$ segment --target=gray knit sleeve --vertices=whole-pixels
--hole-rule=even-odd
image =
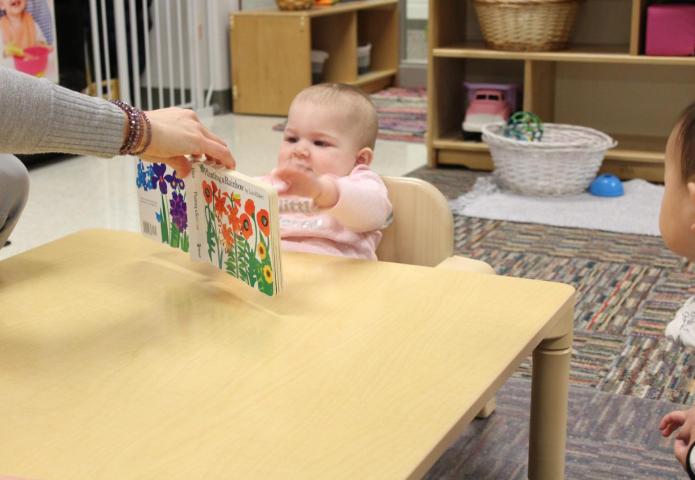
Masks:
[[[0,152],[9,153],[66,153],[109,157],[117,155],[123,142],[125,115],[120,108],[100,98],[90,97],[61,87],[47,80],[39,79],[0,66]]]

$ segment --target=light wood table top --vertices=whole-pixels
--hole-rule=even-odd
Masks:
[[[204,265],[191,262],[187,255],[128,232],[85,231],[0,262],[0,473],[35,479],[188,479],[271,478],[380,479],[418,477],[426,472],[512,371],[549,333],[558,319],[572,310],[574,289],[562,284],[386,263],[296,254],[284,254],[285,292],[271,299]]]

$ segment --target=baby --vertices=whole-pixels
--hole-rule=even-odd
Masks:
[[[378,121],[375,108],[370,99],[357,88],[340,84],[321,84],[306,88],[297,95],[291,105],[276,168],[264,179],[277,187],[280,194],[280,227],[283,250],[343,256],[376,260],[376,250],[382,236],[380,229],[386,227],[392,213],[387,190],[379,175],[370,170],[378,128]]]
[[[695,261],[695,102],[683,112],[671,133],[667,142],[665,157],[665,189],[660,214],[660,229],[666,245],[674,252],[687,258],[691,261]],[[693,451],[695,444],[695,407],[685,411],[673,411],[662,418],[659,427],[663,436],[667,437],[678,429],[674,443],[674,454],[691,477],[695,479],[695,455]],[[666,335],[670,338],[691,347],[695,346],[695,303],[691,297],[678,312],[675,318],[666,328]]]
[[[3,50],[3,55],[7,57],[18,55],[22,56],[25,48],[46,43],[46,41],[30,13],[26,11],[26,0],[0,0],[0,9],[5,13],[0,19],[0,31],[4,47]]]

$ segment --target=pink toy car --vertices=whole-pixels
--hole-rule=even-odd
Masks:
[[[506,122],[511,113],[511,109],[505,100],[504,93],[498,90],[491,90],[483,89],[476,91],[475,96],[466,111],[465,119],[462,126],[466,138],[470,132],[472,139],[480,137],[482,125],[489,123],[502,122]]]
[[[516,100],[518,87],[513,84],[498,84],[470,83],[466,82],[468,105],[462,127],[464,139],[469,140],[480,140],[482,124],[505,122],[516,108]]]

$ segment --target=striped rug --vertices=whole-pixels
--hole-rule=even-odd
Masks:
[[[663,336],[664,327],[687,297],[695,294],[695,267],[670,252],[659,237],[483,219],[456,215],[455,220],[455,245],[457,253],[488,262],[498,274],[568,283],[577,288],[577,303],[575,309],[575,336],[571,375],[572,384],[596,388],[607,393],[619,393],[644,398],[691,404],[695,402],[695,354],[669,342]],[[409,174],[426,180],[440,188],[447,197],[454,198],[471,188],[479,173],[461,169],[430,169],[426,167]],[[516,375],[527,375],[528,365],[523,365]]]

